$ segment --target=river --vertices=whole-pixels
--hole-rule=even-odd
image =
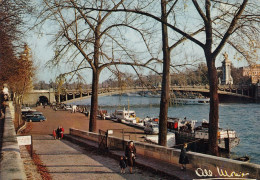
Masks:
[[[237,156],[250,155],[250,162],[260,164],[260,127],[258,123],[260,123],[260,104],[242,104],[234,103],[224,104],[224,103],[219,105],[219,126],[225,129],[228,128],[236,131],[240,139],[240,143],[237,147],[233,148],[231,154]],[[123,109],[124,107],[127,109],[129,104],[131,110],[135,110],[138,117],[143,118],[147,116],[154,117],[159,117],[159,108],[160,98],[137,97],[131,96],[132,97],[122,96],[107,96],[105,97],[99,97],[99,105],[102,109],[106,109],[109,112],[113,112],[117,109]],[[200,121],[204,119],[208,120],[209,112],[209,105],[178,105],[180,106],[169,107],[168,114],[169,117],[175,117],[191,119]],[[77,105],[81,104],[88,105],[90,104],[90,99],[86,99],[72,103]]]

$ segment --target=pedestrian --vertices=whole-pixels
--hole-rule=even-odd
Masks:
[[[61,125],[61,138],[65,137],[64,136],[64,129]]]
[[[179,163],[181,164],[181,170],[184,170],[185,172],[186,168],[186,164],[189,164],[189,160],[186,153],[187,151],[187,143],[185,143],[184,142],[183,147],[181,151],[179,159]]]
[[[135,163],[136,155],[136,149],[134,145],[133,141],[130,141],[128,145],[126,147],[125,151],[125,155],[127,159],[128,164],[130,173],[132,174],[132,170]]]
[[[125,171],[125,170],[127,166],[126,161],[126,159],[123,155],[122,157],[121,155],[119,164],[121,169],[121,173],[123,173],[124,175]]]
[[[57,133],[56,135],[56,131],[57,130],[53,129],[53,137],[56,141],[56,137]]]
[[[59,125],[56,131],[57,135],[57,137],[60,141],[61,137],[62,131],[60,126]]]

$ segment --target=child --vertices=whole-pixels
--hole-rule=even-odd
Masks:
[[[53,138],[56,139],[56,130],[54,128],[53,133]]]
[[[61,125],[61,139],[63,139],[64,135],[64,129]]]
[[[119,164],[121,169],[121,173],[125,173],[125,168],[127,167],[126,163],[126,159],[122,156],[121,155]]]

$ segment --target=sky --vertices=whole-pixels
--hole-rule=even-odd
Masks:
[[[51,60],[54,55],[54,48],[49,45],[50,37],[46,35],[44,35],[40,37],[36,34],[34,34],[34,35],[27,39],[30,49],[31,47],[34,63],[36,65],[37,69],[36,81],[44,81],[47,83],[51,81],[49,80],[55,81],[55,78],[62,72],[66,69],[66,65],[61,66],[60,69],[56,68],[50,68],[46,66],[46,63],[50,60]],[[247,66],[247,63],[244,61],[238,61],[230,58],[232,58],[229,54],[230,61],[232,59],[232,63],[237,67]],[[105,70],[101,75],[101,82],[106,80],[106,78],[111,76],[111,74],[109,71]],[[216,60],[216,65],[217,67],[221,66],[221,63],[223,59],[224,59],[222,55],[219,55],[219,57],[217,61]],[[196,51],[201,51],[199,47],[193,47],[195,52]],[[91,83],[91,78],[87,78],[87,83]]]
[[[30,48],[31,48],[34,62],[38,70],[37,71],[36,81],[42,81],[49,82],[50,80],[55,81],[55,79],[60,73],[65,72],[69,69],[68,65],[64,64],[57,68],[47,68],[46,64],[54,55],[55,48],[50,45],[51,36],[46,34],[39,34],[39,32],[32,31],[27,34],[26,40]],[[229,49],[226,45],[226,47],[217,58],[216,65],[217,67],[221,66],[221,62],[225,59],[222,55],[225,51],[229,54],[229,58],[232,62],[235,67],[247,66],[247,63],[244,61],[238,61],[233,59],[234,53],[232,49]],[[190,51],[196,52],[200,57],[204,58],[203,52],[201,48],[191,43],[184,48],[190,49]],[[101,73],[100,82],[105,81],[109,77],[111,77],[111,73],[106,70]],[[135,35],[131,33],[126,33],[126,37],[135,41],[136,39]],[[47,25],[42,27],[46,29],[41,29],[41,32],[49,32],[47,31],[54,27]],[[87,83],[91,83],[91,71],[84,76],[88,76],[86,79]],[[179,58],[187,58],[193,59],[189,55],[189,50],[188,53],[179,56]],[[183,53],[180,49],[178,53]],[[160,45],[157,46],[160,47]]]

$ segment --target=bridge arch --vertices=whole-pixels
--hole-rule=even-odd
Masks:
[[[48,104],[49,102],[49,100],[46,96],[42,95],[40,96],[39,97],[38,102],[41,104]]]
[[[34,90],[29,92],[24,95],[23,104],[25,104],[35,106],[37,102],[38,103],[40,102],[43,103],[51,103],[56,102],[55,97],[55,91],[52,89],[48,90]]]

